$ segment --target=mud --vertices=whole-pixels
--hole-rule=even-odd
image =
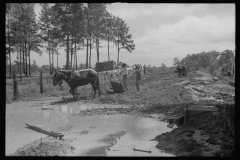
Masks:
[[[91,93],[91,87],[86,87],[78,90],[78,98],[73,100],[71,95],[63,95],[63,97],[58,97],[48,101],[48,110],[43,110],[46,112],[51,112],[60,107],[67,114],[61,118],[65,123],[59,121],[54,129],[67,134],[66,139],[73,139],[71,144],[67,143],[66,155],[79,155],[122,156],[126,155],[131,156],[202,156],[212,157],[215,156],[219,157],[224,156],[234,156],[235,152],[235,125],[234,121],[235,117],[235,87],[228,85],[228,83],[221,81],[213,81],[212,76],[207,73],[201,72],[188,73],[187,77],[179,77],[175,74],[165,75],[150,75],[144,76],[140,86],[140,92],[136,92],[135,83],[135,77],[129,77],[127,82],[129,86],[130,90],[126,92],[118,94],[106,94],[106,88],[107,82],[101,80],[101,85],[102,95],[94,99],[89,96]],[[98,116],[115,117],[121,114],[143,118],[149,118],[157,122],[164,121],[169,131],[160,131],[155,135],[148,135],[152,138],[141,142],[144,144],[157,147],[157,150],[151,155],[146,155],[146,153],[133,152],[134,146],[137,147],[139,142],[137,133],[132,135],[136,140],[133,147],[131,143],[122,148],[127,141],[128,133],[124,132],[126,130],[120,130],[107,134],[95,134],[100,139],[99,143],[92,143],[88,149],[76,144],[86,143],[94,140],[94,136],[89,139],[73,140],[74,135],[86,136],[101,132],[98,128],[102,125],[93,117]],[[207,112],[200,113],[189,117],[187,122],[184,126],[184,108],[190,105],[197,105],[210,105],[219,108],[219,112],[214,114]],[[74,125],[65,122],[80,117],[87,121],[91,116],[92,122],[88,127],[79,128]],[[139,149],[154,150],[155,147],[145,148],[142,144]],[[113,124],[109,124],[111,128],[115,128],[117,123]],[[155,144],[150,144],[150,139],[156,141]],[[69,146],[73,146],[75,150],[69,150]],[[83,122],[76,121],[75,123],[79,123],[84,126]],[[154,123],[149,121],[147,125],[151,125]],[[107,125],[107,120],[103,124]],[[43,102],[39,100],[40,104]],[[114,122],[116,120],[110,119]],[[140,133],[145,131],[143,129]]]
[[[68,142],[69,141],[61,141],[51,137],[45,137],[47,138],[42,138],[24,146],[17,150],[15,153],[9,155],[12,156],[63,156],[70,152],[72,152],[76,149],[74,147],[69,145]]]
[[[158,142],[150,140],[160,133],[169,131],[173,128],[168,128],[167,123],[156,121],[153,117],[147,118],[149,116],[139,116],[139,114],[125,114],[133,111],[132,106],[122,105],[115,105],[83,103],[78,103],[78,106],[74,103],[61,105],[50,105],[50,100],[46,99],[44,103],[41,100],[18,103],[18,107],[13,104],[7,108],[7,122],[11,122],[12,124],[7,123],[7,129],[6,154],[10,156],[123,156],[173,156],[172,154],[168,154],[163,151],[160,152],[155,146]],[[25,122],[42,128],[48,131],[53,131],[65,135],[61,141],[34,131],[25,129],[24,126]],[[152,154],[146,153],[138,153],[132,149],[132,145],[136,146],[137,149],[150,150]],[[111,114],[113,110],[120,111],[115,114]],[[15,140],[15,145],[11,145],[11,140]],[[42,110],[42,108],[51,108],[51,110]],[[92,114],[87,114],[90,110]],[[56,102],[57,99],[51,98]],[[8,153],[15,152],[12,154]]]

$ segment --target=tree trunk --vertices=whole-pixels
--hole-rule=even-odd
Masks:
[[[48,48],[49,50],[49,64],[50,74],[51,76],[51,59],[50,48]]]
[[[88,38],[87,40],[87,44],[86,57],[86,68],[88,68]]]
[[[18,65],[18,75],[20,73],[19,66],[19,48],[17,48],[17,55],[18,59],[17,57],[18,62],[17,67]]]
[[[91,38],[90,41],[90,48],[89,61],[89,66],[91,69],[91,49],[92,47],[91,42]]]
[[[54,65],[54,52],[52,50],[52,73],[53,75]]]
[[[24,75],[25,73],[25,49],[24,48],[25,48],[23,44],[23,73]]]
[[[67,32],[67,52],[66,65],[66,70],[70,69],[69,68],[69,34]]]
[[[10,24],[9,19],[9,13],[8,15],[8,36],[9,50],[9,60],[10,64],[9,62],[10,66],[9,77],[11,80],[11,58],[10,45],[10,41],[9,36],[10,38],[9,33],[10,35],[9,30],[10,25],[9,22]]]
[[[22,58],[21,51],[21,43],[20,46],[20,80],[22,80],[22,76],[21,72],[22,74],[22,69],[21,64],[22,66],[21,62]]]
[[[57,71],[58,69],[58,46],[57,48]]]
[[[76,44],[76,40],[75,43],[75,59],[76,71],[77,69],[77,53]]]
[[[72,69],[72,64],[73,66],[72,61],[72,56],[73,52],[72,51],[72,47],[71,50],[71,58],[70,69]]]
[[[21,32],[21,28],[20,21],[20,16],[18,20],[19,26],[19,36],[20,34],[19,38],[19,42],[20,54],[20,81],[22,81],[22,77],[21,72],[22,71],[21,68],[21,55],[22,57],[21,52],[21,34],[20,36]]]
[[[25,77],[28,77],[28,70],[27,57],[28,59],[27,52],[27,46],[26,41],[24,45],[25,54],[25,58],[26,62],[25,63],[26,67],[25,70],[26,68],[25,73]]]
[[[31,76],[31,69],[30,56],[30,46],[29,49],[29,56],[28,54],[29,58],[29,76]]]
[[[50,48],[49,35],[49,27],[48,29],[48,43],[49,57],[49,64],[50,74],[50,76],[52,72],[51,65],[51,59]]]
[[[118,52],[117,63],[117,67],[119,63],[119,33],[118,36]]]
[[[97,59],[98,65],[96,65],[97,68],[96,69],[98,72],[99,70],[99,42],[97,38],[96,41],[96,45]],[[98,67],[97,67],[97,66],[98,66]]]
[[[9,44],[9,62],[10,66],[9,77],[11,80],[11,59],[10,46],[10,42]]]
[[[107,69],[108,71],[109,67],[108,65],[110,60],[109,49],[109,31],[108,34],[108,58]]]
[[[71,36],[72,40],[71,38],[71,68],[69,69],[73,69],[72,56],[73,58],[72,54],[73,56],[73,46],[72,48],[73,42],[73,36]]]

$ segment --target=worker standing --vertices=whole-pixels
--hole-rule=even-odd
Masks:
[[[117,74],[122,74],[123,75],[122,80],[123,86],[126,91],[129,90],[126,83],[128,74],[127,70],[126,65],[125,63],[122,64],[122,68],[120,72],[115,74],[119,75]]]
[[[141,71],[139,66],[136,66],[135,68],[135,72],[134,70],[133,74],[136,74],[136,84],[137,92],[139,92],[139,86],[141,79]]]

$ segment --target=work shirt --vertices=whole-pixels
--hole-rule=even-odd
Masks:
[[[141,71],[140,70],[136,70],[134,74],[136,74],[136,81],[141,80]]]
[[[127,69],[126,68],[122,68],[120,72],[119,73],[119,74],[128,75]]]

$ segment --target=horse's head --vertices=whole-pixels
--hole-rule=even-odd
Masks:
[[[59,82],[61,79],[60,74],[55,68],[55,72],[53,78],[53,85],[56,86]]]

